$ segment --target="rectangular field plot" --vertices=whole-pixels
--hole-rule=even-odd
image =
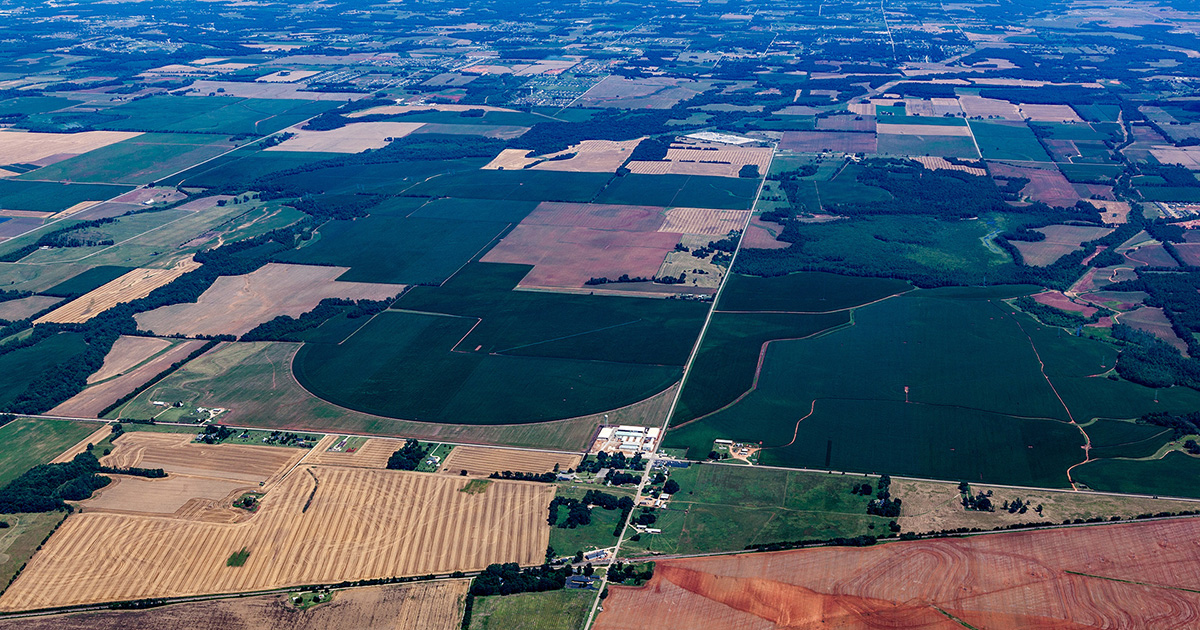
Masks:
[[[39,319],[36,323],[83,323],[117,304],[131,301],[145,297],[158,288],[167,285],[182,275],[199,267],[200,264],[188,259],[169,269],[136,269],[58,308]]]
[[[168,186],[184,186],[204,188],[223,187],[246,187],[255,179],[277,172],[306,166],[318,162],[339,157],[337,153],[295,152],[269,152],[261,150],[255,145],[240,149],[191,168],[181,173],[162,180],[161,184]]]
[[[885,155],[953,157],[974,159],[980,156],[969,134],[959,135],[880,134],[878,142],[878,153]],[[953,129],[967,129],[964,127],[956,127]],[[923,126],[920,130],[931,128]]]
[[[264,497],[255,518],[237,524],[214,524],[169,518],[88,512],[70,517],[0,599],[0,611],[141,598],[242,591],[296,585],[480,569],[492,563],[515,562],[525,565],[541,563],[549,536],[544,514],[554,489],[544,484],[495,481],[480,495],[460,492],[467,479],[408,472],[342,468],[307,467],[296,470]],[[227,567],[226,559],[243,548],[250,553],[243,566]],[[96,547],[97,534],[106,542]]]
[[[121,336],[115,343],[101,368],[88,379],[88,387],[71,398],[53,408],[50,414],[71,417],[98,417],[99,413],[119,399],[152,379],[175,362],[182,361],[189,355],[200,348],[204,342],[196,340],[178,342],[154,338]]]
[[[47,371],[59,365],[76,361],[87,348],[82,333],[62,332],[43,339],[31,346],[15,349],[0,356],[0,407],[5,407],[17,400],[26,389],[42,378]]]
[[[349,267],[349,271],[337,278],[344,282],[410,284],[436,284],[444,281],[485,248],[507,228],[509,224],[485,221],[459,221],[416,217],[404,218],[377,214],[351,221],[332,221],[322,226],[318,232],[319,238],[299,249],[286,252],[274,257],[278,262]]]
[[[161,95],[125,104],[106,110],[105,114],[115,118],[103,126],[109,129],[166,132],[178,131],[229,134],[250,133],[264,135],[283,129],[338,106],[336,102],[272,99],[248,99],[228,97],[201,98],[170,95]]]
[[[381,300],[395,297],[403,291],[402,285],[343,282],[335,280],[349,270],[343,267],[308,266],[270,263],[249,274],[242,276],[222,276],[194,302],[162,307],[136,316],[140,329],[156,332],[161,335],[207,336],[224,335],[241,336],[260,324],[279,316],[297,317],[313,309],[325,298],[340,298],[356,300]]]
[[[288,595],[280,594],[179,604],[146,610],[92,612],[0,621],[1,630],[123,630],[133,628],[201,628],[218,618],[225,630],[321,630],[341,627],[359,630],[460,630],[462,610],[470,579],[460,580],[402,584],[334,591],[334,604],[300,609],[287,601]],[[571,591],[571,595],[582,597],[582,593]],[[592,598],[585,597],[589,606]]]
[[[328,435],[314,449],[314,453],[308,461],[314,464],[323,465],[357,467],[383,469],[387,467],[387,462],[392,454],[404,447],[404,441],[395,439],[377,438],[367,439],[359,445],[347,447],[346,445],[363,439],[343,436]],[[344,444],[341,451],[332,450],[340,444]]]
[[[139,136],[138,132],[92,131],[60,134],[55,133],[22,132],[8,130],[0,132],[0,165],[11,164],[25,164],[42,165],[65,159]]]
[[[556,468],[564,472],[577,466],[582,458],[577,454],[556,453],[541,451],[529,451],[462,446],[456,446],[440,467],[440,471],[456,475],[465,470],[468,475],[485,476],[498,472],[508,471],[538,474],[550,472]]]
[[[93,423],[27,418],[19,418],[0,427],[0,440],[9,445],[0,459],[0,485],[6,485],[14,479],[36,465],[48,463],[65,450],[91,435],[98,427]]]
[[[35,181],[21,181],[9,179],[0,179],[0,209],[45,212],[59,212],[85,202],[99,202],[113,198],[132,189],[132,186],[99,184],[75,184]]]
[[[446,174],[431,178],[406,190],[404,194],[412,196],[472,198],[482,199],[581,202],[591,201],[614,176],[608,173],[582,173],[518,170],[473,170]]]
[[[234,147],[224,136],[217,135],[152,133],[138,135],[130,139],[103,147],[41,169],[22,177],[21,179],[56,180],[109,183],[135,184],[139,185],[148,183],[219,155]]]
[[[824,152],[829,151],[843,153],[874,153],[877,149],[876,133],[870,132],[830,131],[793,131],[785,132],[783,138],[779,144],[779,149],[787,151],[806,152]]]
[[[659,206],[670,207],[702,207],[706,208],[744,210],[750,209],[756,197],[760,182],[760,178],[736,178],[687,175],[645,175],[631,174],[616,178],[593,200],[597,203]]]
[[[1132,624],[1161,628],[1189,627],[1200,614],[1200,576],[1196,569],[1200,556],[1192,543],[1200,527],[1196,518],[1161,522],[1120,524],[1037,532],[1010,533],[966,538],[891,543],[862,549],[840,547],[657,562],[652,582],[642,588],[613,587],[594,628],[602,630],[666,627],[681,630],[721,627],[770,628],[795,627],[796,619],[815,619],[831,627],[860,629],[885,627],[948,630],[965,627],[1043,629],[1127,626],[1131,620],[1147,620],[1146,611],[1158,611],[1156,624]],[[946,576],[955,576],[955,588],[947,590]]]
[[[294,136],[281,143],[265,150],[270,152],[358,153],[370,149],[378,149],[388,145],[388,138],[399,138],[407,135],[423,125],[420,123],[390,122],[366,122],[364,123],[353,123],[336,129],[324,131],[316,131],[297,128],[289,131]]]
[[[1026,124],[1019,122],[983,122],[971,120],[970,127],[983,158],[991,160],[1006,160],[1050,162],[1051,158],[1044,150],[1034,134]]]

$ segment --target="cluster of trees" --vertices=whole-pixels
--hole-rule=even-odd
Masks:
[[[892,159],[871,159],[863,162],[856,176],[858,183],[882,189],[890,193],[892,198],[884,201],[842,203],[831,206],[836,213],[851,216],[874,214],[926,214],[948,219],[972,218],[990,212],[1002,212],[1011,210],[1000,191],[990,179],[959,171],[943,170],[930,170],[913,161]]]
[[[890,486],[891,480],[889,475],[884,474],[880,478],[875,498],[868,502],[866,510],[868,514],[894,518],[900,516],[902,503],[902,500],[898,498],[893,499],[890,494]]]
[[[544,592],[564,589],[567,578],[574,574],[569,566],[561,568],[553,568],[546,564],[540,566],[523,569],[517,563],[491,564],[473,580],[470,593],[476,596],[506,595],[529,592]]]
[[[488,478],[496,479],[531,481],[545,483],[552,483],[556,481],[558,475],[554,472],[538,473],[523,472],[504,471],[500,472],[492,472]]]
[[[298,318],[282,315],[259,325],[241,337],[240,341],[301,341],[300,334],[317,327],[336,316],[343,314],[350,319],[372,316],[388,308],[394,300],[353,300],[338,298],[325,298],[313,310],[303,314]]]
[[[1147,306],[1162,308],[1177,336],[1188,344],[1188,353],[1192,356],[1200,356],[1200,341],[1196,340],[1192,333],[1200,331],[1200,270],[1175,271],[1164,273],[1144,269],[1138,271],[1137,279],[1116,283],[1109,286],[1106,290],[1121,291],[1144,291],[1150,295],[1144,301]]]
[[[0,290],[0,302],[2,302],[24,298],[32,295],[34,293],[27,291]]]
[[[1140,417],[1138,422],[1173,429],[1175,440],[1185,435],[1200,433],[1200,412],[1192,412],[1180,414],[1175,414],[1167,412],[1151,412]]]
[[[1185,357],[1175,348],[1150,333],[1134,329],[1125,324],[1115,323],[1112,328],[1113,338],[1126,343],[1118,357],[1116,368],[1119,375],[1124,379],[1150,387],[1169,387],[1173,385],[1181,385],[1200,390],[1200,360]]]
[[[973,496],[968,482],[960,482],[958,487],[961,497],[961,502],[965,510],[972,511],[981,511],[992,512],[995,508],[990,499],[991,491],[985,492],[980,492]]]
[[[601,285],[611,283],[624,283],[647,282],[651,281],[651,278],[641,277],[631,277],[627,274],[623,274],[615,280],[604,277],[593,277],[586,281],[585,284],[590,286]]]
[[[109,484],[112,480],[99,474],[102,468],[90,449],[78,455],[70,462],[54,464],[44,464],[36,466],[12,481],[0,490],[0,513],[47,512],[58,510],[72,510],[64,501],[79,501],[89,498],[94,491]]]
[[[374,116],[366,116],[352,119],[345,116],[345,114],[374,107],[388,105],[395,105],[394,101],[386,99],[367,98],[356,101],[350,101],[335,109],[325,112],[309,121],[303,128],[307,130],[326,131],[340,128],[352,122],[367,122],[391,119],[392,115]]]
[[[851,486],[851,494],[856,495],[868,496],[872,495],[874,491],[872,485],[868,483],[864,483],[860,484],[856,483]]]
[[[207,444],[216,444],[220,443],[231,436],[234,433],[226,426],[218,424],[206,425],[203,433],[197,436],[196,441]]]
[[[1097,322],[1101,317],[1111,315],[1112,311],[1105,309],[1097,309],[1090,317],[1086,317],[1076,312],[1066,311],[1040,303],[1030,296],[1023,296],[1014,300],[1014,304],[1019,308],[1047,325],[1056,327],[1073,328]]]
[[[614,486],[638,484],[641,478],[640,475],[635,475],[614,469],[610,469],[605,475],[604,480],[607,483]]]
[[[609,567],[607,575],[609,583],[639,586],[647,582],[653,577],[654,571],[654,563],[632,564],[634,563],[626,564],[622,562],[617,562]]]
[[[642,140],[631,153],[629,160],[634,161],[658,161],[665,160],[667,156],[667,152],[671,144],[670,138],[654,137],[649,137]]]
[[[776,551],[815,546],[839,546],[862,547],[875,545],[878,539],[875,535],[861,535],[854,537],[837,537],[829,539],[809,539],[764,543],[757,543],[746,545],[744,549],[752,551]]]
[[[591,510],[586,503],[576,499],[566,497],[556,496],[551,502],[549,506],[548,525],[571,529],[590,524],[591,520]],[[564,506],[568,509],[567,517],[562,523],[558,523],[558,512],[560,506]]]
[[[654,509],[643,507],[638,515],[633,518],[631,522],[636,525],[647,526],[654,524],[657,520],[657,516]]]
[[[394,452],[389,458],[387,465],[387,469],[415,471],[427,454],[427,449],[423,448],[417,440],[410,437],[402,448]]]
[[[595,455],[595,459],[590,459],[591,456],[586,456],[578,466],[576,470],[595,473],[602,469],[607,468],[619,470],[644,470],[647,462],[642,457],[641,453],[637,453],[631,458],[620,452],[613,455],[604,452],[600,452]]]
[[[593,116],[590,120],[581,122],[544,122],[536,124],[528,132],[508,142],[510,148],[529,150],[535,155],[543,155],[560,151],[587,139],[622,141],[661,133],[667,121],[673,117],[672,110],[639,110],[627,111],[615,109],[605,109]],[[654,155],[658,151],[650,145],[639,155]],[[661,159],[666,156],[664,149],[661,157],[650,159]],[[633,159],[647,159],[637,156]]]
[[[54,230],[43,235],[33,243],[11,251],[0,256],[0,262],[16,262],[43,247],[54,248],[66,248],[93,245],[113,245],[112,239],[91,234],[85,231],[115,222],[117,218],[109,217],[89,221],[85,221]]]

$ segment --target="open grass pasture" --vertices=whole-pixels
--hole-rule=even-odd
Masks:
[[[114,144],[109,145],[43,168],[23,176],[19,179],[50,180],[140,185],[148,183],[214,157],[231,149],[233,145],[222,135],[148,133]]]
[[[59,212],[85,201],[105,201],[131,190],[133,186],[85,183],[74,184],[43,181],[23,181],[8,179],[0,179],[0,208],[11,210],[23,210],[41,212]]]
[[[200,98],[170,95],[160,95],[123,104],[105,111],[113,120],[103,125],[105,129],[160,132],[193,132],[223,134],[239,134],[246,133],[264,135],[286,128],[337,106],[336,102],[274,99],[247,99],[230,97],[214,98]]]
[[[61,453],[93,433],[101,425],[72,421],[25,418],[19,418],[0,427],[0,444],[4,444],[3,455],[0,459],[0,488],[34,466],[49,462]]]
[[[1038,141],[1032,130],[1024,122],[984,122],[971,120],[969,124],[983,158],[991,160],[1004,160],[1048,162],[1052,160]]]

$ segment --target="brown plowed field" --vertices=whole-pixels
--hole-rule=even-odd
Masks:
[[[989,162],[989,167],[993,176],[998,177],[1027,178],[1031,181],[1021,190],[1021,194],[1033,200],[1042,202],[1052,206],[1073,207],[1080,199],[1079,194],[1067,179],[1055,168],[1044,169],[1029,167],[1021,167],[998,162]]]
[[[1126,257],[1134,261],[1144,263],[1151,266],[1168,267],[1177,267],[1178,263],[1165,249],[1161,243],[1152,243],[1154,244],[1145,245],[1126,253]]]
[[[1120,322],[1128,325],[1133,328],[1152,334],[1187,354],[1187,344],[1177,336],[1171,323],[1165,314],[1162,308],[1154,307],[1143,307],[1133,311],[1122,314],[1119,318]]]
[[[309,461],[314,464],[385,469],[391,455],[404,446],[404,440],[373,438],[368,440],[354,452],[329,452],[327,449],[337,443],[342,437],[330,435],[326,437],[314,448],[314,452]]]
[[[240,630],[457,630],[460,626],[463,604],[470,580],[455,580],[372,587],[337,591],[330,602],[302,611],[291,605],[284,594],[181,604],[141,611],[101,612],[0,621],[0,630],[196,630],[205,629]]]
[[[15,321],[25,319],[60,302],[63,298],[35,295],[24,298],[0,302],[0,319]]]
[[[138,432],[129,432],[116,439],[112,453],[102,458],[101,463],[106,466],[123,467],[161,468],[170,474],[198,476],[256,484],[263,483],[268,486],[309,452],[305,449],[235,444],[210,445],[192,442],[193,434]]]
[[[198,268],[200,264],[189,258],[168,269],[136,269],[60,307],[39,319],[34,323],[82,323],[118,304],[135,300],[145,297],[158,288],[170,283],[183,274]]]
[[[87,388],[51,410],[49,414],[71,417],[97,417],[107,406],[149,381],[174,363],[182,360],[205,343],[198,340],[189,340],[178,343],[166,351],[139,367],[133,367],[162,347],[154,343],[126,344],[120,348],[115,344],[98,374],[104,374],[103,378],[92,377]],[[151,338],[131,338],[160,342],[167,341]],[[114,358],[119,349],[121,354]],[[113,358],[111,366],[109,358]]]
[[[281,315],[297,317],[315,308],[323,299],[334,297],[358,300],[363,299],[379,300],[391,298],[402,292],[404,285],[336,281],[348,268],[269,263],[248,275],[219,277],[195,302],[162,307],[136,316],[140,328],[166,335],[180,334],[189,336],[230,334],[240,336],[262,323]]]
[[[875,132],[877,123],[875,116],[865,116],[847,115],[846,114],[817,118],[815,126],[817,130],[844,131]]]
[[[540,474],[552,471],[556,463],[562,471],[572,469],[580,463],[581,455],[571,454],[463,446],[456,446],[442,464],[441,471],[456,474],[465,469],[469,475],[489,475],[494,472],[510,471]]]
[[[88,512],[71,515],[0,599],[0,609],[5,611],[140,598],[243,591],[296,585],[479,569],[497,562],[539,563],[550,538],[544,514],[554,491],[550,485],[522,482],[493,482],[483,494],[460,493],[468,479],[411,472],[331,467],[306,467],[288,476],[264,498],[254,517],[236,524],[196,523],[173,518]],[[243,567],[228,567],[225,560],[243,547],[251,553]]]
[[[124,374],[152,356],[170,347],[174,340],[143,337],[120,336],[113,344],[109,352],[105,357],[101,368],[87,378],[88,385]]]
[[[1073,302],[1063,293],[1055,291],[1047,291],[1033,296],[1034,300],[1039,303],[1045,305],[1065,311],[1078,313],[1084,317],[1090,317],[1098,310],[1094,307]]]
[[[802,152],[818,152],[829,151],[845,153],[875,153],[877,149],[876,133],[826,131],[789,131],[784,133],[778,149]]]
[[[743,237],[742,246],[748,248],[773,249],[781,249],[789,247],[791,243],[777,240],[777,236],[782,232],[783,226],[776,223],[763,221],[756,217],[751,220]]]
[[[592,277],[607,277],[614,280],[624,274],[634,277],[651,277],[657,272],[667,254],[679,241],[681,234],[657,231],[664,223],[665,211],[659,207],[544,202],[483,257],[482,262],[533,264],[534,268],[520,283],[521,287],[580,288]]]
[[[1200,519],[1184,519],[1149,523],[1131,523],[1036,532],[997,534],[969,538],[890,543],[870,548],[830,548],[658,562],[653,580],[643,588],[613,587],[594,628],[604,630],[647,628],[696,629],[713,627],[866,630],[993,628],[1076,630],[1087,628],[1194,628],[1200,624]]]
[[[642,138],[625,141],[586,140],[563,151],[552,154],[547,157],[575,154],[566,159],[544,161],[530,167],[531,170],[563,171],[570,172],[593,172],[614,173],[627,160]]]

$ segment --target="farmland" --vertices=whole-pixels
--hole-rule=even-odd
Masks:
[[[42,168],[21,178],[23,179],[56,180],[124,184],[145,184],[226,152],[233,148],[224,135],[176,134],[152,134],[137,134],[133,137]],[[122,132],[90,132],[115,134]]]
[[[49,462],[60,453],[93,433],[97,428],[92,424],[58,420],[19,418],[0,427],[0,440],[13,447],[6,450],[4,458],[0,458],[0,485],[6,484],[29,469],[36,465]]]
[[[582,628],[594,597],[594,592],[566,590],[554,592],[521,594],[505,596],[494,596],[476,599],[471,620],[470,630],[498,630],[504,628],[521,628],[525,630],[577,630]]]
[[[456,491],[466,480],[395,471],[316,467],[296,471],[271,490],[254,520],[228,525],[186,521],[169,518],[90,512],[71,517],[0,599],[0,609],[13,610],[126,599],[259,589],[280,586],[476,569],[493,562],[514,561],[531,565],[541,560],[547,542],[543,507],[549,502],[549,487],[519,482],[493,482],[485,493],[470,495]],[[242,547],[251,552],[243,567],[226,567],[225,558]],[[94,536],[100,532],[121,533],[116,545],[112,539],[97,548]],[[80,557],[104,560],[81,572]],[[64,589],[46,589],[50,582],[72,585]],[[379,496],[394,498],[382,503]],[[398,539],[395,532],[409,532]]]
[[[173,364],[184,359],[203,345],[200,341],[173,342],[154,338],[122,337],[117,340],[100,370],[88,378],[88,388],[50,410],[52,414],[70,417],[95,417],[112,403],[150,380]]]
[[[1045,532],[1013,533],[961,539],[903,542],[867,549],[836,548],[658,562],[652,583],[642,588],[613,587],[595,627],[604,629],[647,628],[668,624],[674,628],[709,628],[715,623],[731,626],[788,627],[803,619],[848,628],[870,628],[885,624],[902,627],[956,628],[968,623],[973,627],[1082,628],[1097,624],[1120,625],[1123,619],[1138,618],[1148,609],[1163,611],[1154,627],[1176,627],[1189,624],[1200,614],[1200,600],[1194,592],[1196,576],[1187,568],[1195,551],[1188,542],[1198,528],[1194,518],[1157,523],[1122,524]],[[946,575],[957,575],[956,587],[971,591],[969,599],[945,592]]]
[[[461,607],[469,582],[465,580],[456,580],[335,590],[332,602],[301,611],[286,603],[286,595],[271,595],[224,600],[181,604],[145,611],[99,612],[0,621],[0,629],[54,630],[114,630],[132,628],[161,628],[176,624],[180,627],[193,627],[219,617],[223,628],[230,630],[325,630],[348,626],[362,630],[456,630],[460,627]]]
[[[39,319],[39,322],[68,323],[82,323],[117,304],[143,298],[156,289],[168,284],[180,276],[200,266],[189,259],[183,261],[168,269],[136,269],[58,308]]]
[[[580,456],[576,454],[556,453],[459,446],[441,463],[440,471],[455,474],[464,470],[469,475],[486,476],[497,472],[508,471],[540,474],[557,470],[565,471],[579,465]]]

